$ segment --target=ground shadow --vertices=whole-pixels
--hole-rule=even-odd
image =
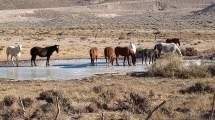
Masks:
[[[65,63],[67,64],[56,64],[52,66],[56,66],[62,68],[85,68],[89,66],[92,66],[94,65],[90,65],[92,64],[90,63],[76,64],[71,64]],[[102,66],[106,64],[105,62],[97,62],[97,65],[94,66],[96,66]]]

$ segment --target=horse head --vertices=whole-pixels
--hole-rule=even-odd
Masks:
[[[22,49],[22,45],[20,44],[19,43],[18,47],[21,52]]]
[[[58,54],[59,51],[59,45],[55,45],[55,49]]]

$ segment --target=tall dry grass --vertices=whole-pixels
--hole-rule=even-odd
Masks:
[[[159,59],[157,60],[155,64],[153,64],[151,68],[150,68],[148,73],[150,76],[161,77],[166,77],[175,78],[173,77],[185,79],[192,78],[203,78],[215,75],[214,73],[215,69],[215,65],[210,65],[200,64],[202,65],[191,64],[187,66],[188,65],[183,64],[182,58],[177,56],[173,54],[169,54],[164,57],[165,58]]]

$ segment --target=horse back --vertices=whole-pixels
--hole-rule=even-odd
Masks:
[[[131,52],[132,53],[134,51],[127,47],[116,47],[115,49],[115,53],[118,57],[118,55],[125,56],[129,56]]]
[[[47,56],[47,52],[48,54],[47,49],[39,47],[33,47],[30,51],[30,53],[32,56],[37,55],[41,57],[43,57]]]
[[[104,53],[105,57],[112,57],[114,55],[114,51],[113,48],[109,47],[107,47],[104,49]]]
[[[99,56],[99,49],[96,47],[90,49],[90,54],[91,58],[94,58]]]

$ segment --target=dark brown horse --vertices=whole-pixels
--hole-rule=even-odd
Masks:
[[[55,50],[58,54],[59,50],[59,45],[53,45],[55,46],[44,47],[46,48],[37,47],[33,47],[30,51],[31,57],[32,55],[31,60],[31,66],[37,66],[35,60],[36,62],[36,56],[45,57],[47,57],[46,66],[49,66],[49,61],[50,57],[53,53]],[[34,63],[34,65],[32,64]]]
[[[91,60],[91,64],[94,65],[95,65],[95,61],[96,59],[96,63],[97,65],[97,60],[99,56],[99,49],[96,47],[92,47],[94,48],[91,48],[89,52]]]
[[[114,58],[114,52],[113,48],[109,47],[106,47],[104,50],[104,54],[106,61],[107,64],[108,62],[108,66],[110,62],[113,66]]]
[[[125,61],[127,57],[128,65],[131,66],[130,62],[129,61],[129,56],[133,57],[132,58],[132,62],[134,66],[136,63],[136,57],[133,51],[134,50],[132,50],[127,47],[119,47],[119,46],[115,48],[116,62],[117,65],[120,65],[118,63],[118,59],[119,55],[124,56],[124,60],[123,65],[125,65]]]
[[[179,38],[168,38],[167,40],[166,38],[166,43],[174,43],[179,45],[180,47],[180,42]]]
[[[158,56],[158,54],[157,50],[151,49],[144,49],[140,51],[142,56],[142,65],[145,60],[145,64],[147,64],[147,60],[149,57],[149,64],[152,63],[154,63],[156,60]]]

